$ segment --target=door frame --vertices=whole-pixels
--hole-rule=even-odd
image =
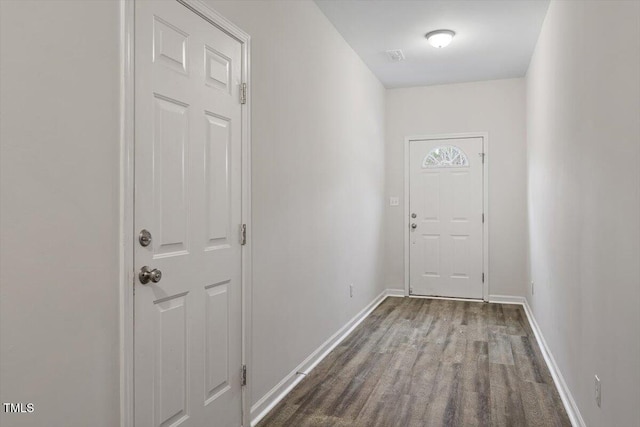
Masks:
[[[120,427],[134,427],[134,286],[135,281],[134,260],[135,231],[134,226],[134,159],[135,101],[134,97],[135,57],[134,47],[135,23],[135,0],[119,0],[120,35],[120,104],[120,183],[119,190],[120,214],[119,235],[119,337],[120,387]],[[247,225],[247,242],[241,249],[242,278],[241,282],[242,344],[242,364],[247,366],[247,385],[242,388],[242,425],[249,427],[252,377],[251,319],[252,315],[252,253],[251,188],[251,125],[250,36],[201,0],[175,0],[240,42],[242,46],[242,81],[247,84],[246,103],[242,105],[241,134],[241,171],[242,178],[241,201],[241,222]]]
[[[422,141],[475,138],[483,138],[483,143],[484,160],[483,165],[483,212],[485,216],[483,226],[483,255],[483,271],[484,275],[483,292],[483,301],[489,302],[489,285],[490,281],[489,266],[489,184],[489,177],[488,173],[489,161],[489,136],[488,132],[467,132],[465,133],[457,133],[418,135],[405,136],[404,141],[404,216],[403,222],[404,228],[404,286],[405,296],[409,297],[410,279],[409,261],[410,255],[410,223],[409,219],[410,211],[410,146],[411,142]]]

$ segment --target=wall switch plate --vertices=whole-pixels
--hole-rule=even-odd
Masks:
[[[598,376],[599,375],[595,375],[595,397],[596,403],[598,407],[601,407],[601,382]]]
[[[389,202],[390,206],[399,206],[399,197],[390,197]]]
[[[349,285],[350,291],[350,297],[353,298],[353,284],[351,284]]]

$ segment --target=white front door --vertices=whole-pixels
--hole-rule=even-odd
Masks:
[[[242,44],[177,1],[138,1],[135,8],[135,231],[148,230],[152,239],[147,247],[136,241],[134,255],[136,275],[147,265],[152,272],[149,278],[156,279],[155,270],[162,272],[161,280],[144,284],[137,276],[134,292],[134,426],[235,427],[241,426],[241,247],[239,237],[241,218],[241,125],[242,109],[239,99],[242,59]]]
[[[411,294],[481,299],[483,294],[483,138],[473,138],[415,141],[410,141],[409,212],[409,282]]]

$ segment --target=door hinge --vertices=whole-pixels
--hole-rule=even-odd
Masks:
[[[413,290],[411,286],[409,289],[409,294],[412,295],[413,294]]]
[[[485,163],[485,153],[479,153],[479,155],[480,155],[482,159],[482,163]]]
[[[485,281],[485,274],[483,271],[482,276],[482,283],[486,282]]]
[[[240,244],[242,245],[246,245],[247,241],[247,228],[246,224],[241,224],[240,227]]]
[[[246,365],[242,365],[241,372],[241,386],[246,386],[247,384],[247,369]]]
[[[485,215],[486,214],[482,213],[482,223],[486,222],[485,221]]]
[[[242,83],[240,86],[240,104],[246,104],[247,100],[247,87],[246,83]]]

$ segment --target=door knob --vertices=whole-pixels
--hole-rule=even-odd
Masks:
[[[162,277],[162,272],[157,269],[151,269],[147,266],[143,266],[139,274],[139,279],[142,284],[146,284],[150,281],[154,283],[158,283]]]
[[[417,224],[416,223],[412,223],[411,226],[412,229],[416,229],[417,228]]]

